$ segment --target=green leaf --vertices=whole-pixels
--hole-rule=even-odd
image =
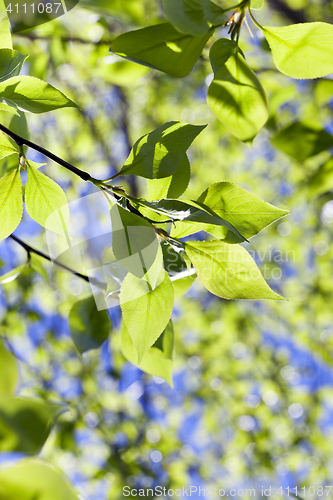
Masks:
[[[150,70],[149,68],[132,62],[127,60],[116,60],[119,58],[115,58],[115,62],[103,64],[101,64],[98,70],[98,75],[106,82],[111,83],[114,85],[122,86],[133,85],[140,78],[147,74]]]
[[[18,226],[21,220],[23,211],[22,192],[22,186],[19,171],[17,169],[0,179],[0,240],[7,238]]]
[[[138,356],[138,362],[141,363],[143,356],[156,341],[166,327],[170,319],[173,307],[174,299],[174,293],[172,283],[167,273],[162,269],[154,290],[146,280],[141,280],[137,277],[129,273],[126,277],[121,288],[120,301],[124,321],[128,330]]]
[[[1,13],[0,16],[0,48],[4,48],[13,49],[11,35],[8,17],[7,18],[7,13]]]
[[[29,215],[33,219],[39,224],[47,229],[63,235],[68,234],[69,214],[68,202],[65,194],[61,187],[48,177],[37,170],[32,164],[28,162],[28,177],[26,186],[25,197],[26,208]]]
[[[19,154],[19,153],[18,149],[14,146],[7,136],[2,132],[0,132],[0,161],[4,158],[13,154]]]
[[[225,11],[220,7],[209,0],[163,0],[163,5],[166,17],[175,28],[184,33],[190,34],[194,36],[202,36],[206,34],[212,24],[223,23]]]
[[[0,276],[0,284],[2,285],[7,284],[12,282],[16,279],[28,268],[29,264],[30,263],[26,263],[15,268],[5,274]]]
[[[25,56],[19,53],[18,51],[9,49],[0,49],[0,83],[12,77],[18,76],[22,68],[24,62],[28,56]]]
[[[266,122],[269,116],[269,108],[266,94],[256,75],[248,65],[243,56],[239,53],[236,42],[225,39],[221,39],[214,43],[211,49],[210,54],[211,63],[214,71],[214,78],[208,90],[207,99],[208,104],[214,113],[218,118],[234,136],[245,142],[252,141]]]
[[[237,236],[242,241],[246,240],[235,227],[229,222],[223,219],[209,207],[202,202],[189,200],[185,201],[179,200],[166,199],[164,200],[149,202],[140,199],[140,205],[147,208],[151,211],[161,215],[170,220],[175,221],[182,221],[185,223],[189,223],[194,222],[200,224],[200,223],[211,224],[218,226],[224,226]]]
[[[4,346],[2,341],[0,339],[0,398],[14,395],[14,394],[18,379],[18,367],[14,357],[7,350]]]
[[[97,308],[94,296],[90,296],[79,301],[74,304],[69,314],[69,325],[71,334],[75,345],[81,354],[89,350],[99,348],[108,338],[111,328],[110,320],[106,310],[99,311]]]
[[[264,3],[264,0],[251,0],[251,9],[256,10],[257,10],[261,9]]]
[[[210,30],[203,37],[194,37],[190,35],[181,33],[169,23],[163,23],[122,34],[113,41],[111,49],[113,53],[133,61],[167,73],[172,76],[179,77],[184,77],[189,74],[200,55],[209,38],[210,38],[214,30]]]
[[[333,190],[333,158],[330,158],[329,160],[318,168],[310,178],[308,181],[309,191],[310,196],[317,196],[321,194]]]
[[[149,179],[155,179],[166,178],[175,173],[184,160],[184,154],[197,136],[206,126],[198,126],[177,122],[168,122],[155,130],[143,136],[135,143],[127,160],[117,176],[134,174]]]
[[[69,99],[61,92],[45,82],[36,78],[28,76],[17,76],[0,83],[0,102],[33,113],[41,113],[54,110],[60,108],[73,107],[77,107],[77,105]]]
[[[319,126],[300,122],[295,122],[278,131],[271,140],[275,147],[299,161],[304,161],[309,158],[318,154],[325,150],[333,147],[333,136]]]
[[[218,216],[232,224],[241,234],[245,238],[249,239],[270,224],[291,212],[277,208],[237,185],[229,182],[219,182],[212,185],[201,194],[197,201],[203,203],[212,209]],[[186,225],[184,224],[176,228],[172,233],[173,237],[179,234],[183,237],[203,229],[212,234],[220,239],[229,240],[236,242],[242,241],[233,234],[231,236],[228,229],[227,233],[224,227],[219,227],[203,224],[199,226],[191,225],[186,232]]]
[[[185,250],[191,261],[195,269],[200,280],[210,292],[220,297],[227,299],[249,299],[253,300],[262,299],[267,299],[284,300],[281,296],[272,291],[266,283],[254,261],[247,251],[241,245],[230,245],[218,240],[213,241],[197,242],[189,242],[185,243]]]
[[[178,168],[173,175],[160,179],[147,179],[148,195],[148,200],[153,201],[162,199],[167,198],[178,198],[184,193],[188,186],[190,180],[191,174],[191,170],[190,163],[188,159],[187,155],[185,155]]]
[[[172,373],[174,349],[174,334],[172,322],[170,320],[164,331],[153,345],[147,351],[143,356],[140,364],[138,364],[138,356],[131,338],[124,322],[122,323],[121,338],[121,345],[123,354],[128,361],[140,367],[140,369],[146,373],[160,377],[167,381],[171,387],[173,386],[172,381]]]
[[[78,493],[61,472],[55,467],[40,461],[26,460],[10,467],[0,470],[0,498],[6,500],[78,500]]]
[[[49,435],[56,417],[59,412],[60,407],[55,405],[33,399],[14,397],[0,398],[0,451],[5,452],[22,452],[31,455],[38,454]]]
[[[187,265],[183,257],[184,252],[181,248],[179,252],[172,246],[166,242],[162,242],[161,244],[163,255],[163,266],[166,271],[170,276],[174,276],[187,270]]]
[[[19,114],[17,110],[18,109],[13,108],[13,107],[3,103],[0,103],[0,111],[8,112],[12,114],[17,115]]]
[[[112,247],[114,255],[121,266],[137,277],[142,278],[152,266],[156,259],[158,251],[159,245],[155,232],[151,224],[141,217],[122,208],[115,204],[110,210],[112,229],[113,246]]]
[[[266,27],[262,28],[263,32],[272,51],[274,62],[279,71],[291,77],[299,79],[311,79],[325,76],[333,72],[333,59],[332,55],[333,35],[333,25],[321,22],[315,22],[313,23],[301,23],[284,27]]]
[[[196,273],[194,273],[189,275],[181,278],[173,279],[172,277],[172,282],[174,289],[174,295],[175,299],[178,299],[182,297],[190,288],[195,280],[197,276]]]

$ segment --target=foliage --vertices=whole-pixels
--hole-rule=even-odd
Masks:
[[[286,22],[259,1],[241,2],[237,8],[227,2],[163,0],[165,19],[154,2],[83,1],[67,16],[37,28],[32,32],[13,35],[13,49],[6,19],[1,20],[0,101],[0,235],[6,260],[1,281],[6,314],[1,320],[0,371],[0,450],[40,456],[41,461],[27,460],[0,471],[0,496],[11,498],[51,498],[47,485],[55,483],[54,500],[78,495],[51,462],[64,470],[75,484],[82,484],[75,474],[88,426],[91,439],[83,473],[92,486],[104,480],[108,491],[84,492],[94,498],[121,498],[124,484],[148,486],[163,483],[170,487],[193,483],[195,476],[210,485],[214,474],[205,464],[219,464],[235,482],[235,459],[244,478],[271,476],[273,468],[284,463],[302,485],[301,462],[319,460],[318,469],[307,467],[307,484],[323,484],[328,474],[324,466],[332,450],[317,425],[320,402],[325,400],[325,391],[303,393],[297,385],[288,385],[295,361],[285,351],[295,352],[289,343],[279,344],[279,335],[292,335],[320,359],[331,362],[331,341],[326,329],[330,326],[331,264],[325,242],[330,240],[332,171],[329,79],[298,83],[287,78],[314,79],[332,73],[331,24],[306,22],[277,28],[261,26],[251,13],[278,23]],[[202,427],[207,448],[198,444],[186,419],[198,414]],[[253,44],[243,28],[247,12],[267,41],[257,35]],[[74,200],[96,195],[92,214],[76,211]],[[294,251],[298,263],[275,262],[270,250]],[[112,227],[112,243],[100,226],[107,218]],[[273,299],[277,301],[234,303],[223,299]],[[20,360],[22,383],[17,389],[17,370],[13,355]],[[277,268],[288,277],[281,282],[272,275]],[[292,417],[295,403],[303,408],[300,417]],[[309,10],[308,18],[332,19]],[[33,353],[24,351],[25,342],[35,343]],[[163,454],[163,465],[155,458],[157,449]],[[51,252],[55,240],[60,248]],[[86,251],[83,265],[79,256]]]

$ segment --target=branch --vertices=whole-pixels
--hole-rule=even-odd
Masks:
[[[26,250],[28,254],[33,253],[64,269],[68,271],[72,274],[80,278],[89,283],[93,284],[99,288],[104,291],[107,287],[106,283],[100,281],[94,278],[90,278],[87,276],[77,272],[56,260],[53,261],[48,255],[32,247],[17,237],[13,234],[9,236],[9,237],[19,244],[22,247]]]
[[[67,43],[72,42],[84,44],[97,45],[107,45],[111,46],[112,42],[112,40],[100,40],[97,42],[91,40],[83,39],[77,37],[73,37],[67,36],[69,37],[60,37],[60,41],[63,42]],[[22,33],[15,33],[14,35],[27,38],[33,41],[37,40],[41,40],[52,41],[52,37],[50,36],[45,36],[37,35],[29,33],[30,34]]]
[[[28,140],[27,140],[11,131],[7,128],[4,125],[0,124],[0,130],[13,140],[18,146],[26,146],[31,148],[49,158],[65,168],[78,176],[85,181],[92,181],[94,180],[89,173],[83,171],[74,166],[58,157],[49,151],[38,145]]]

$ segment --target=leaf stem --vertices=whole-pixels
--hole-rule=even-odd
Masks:
[[[106,290],[107,286],[106,283],[100,281],[92,277],[90,278],[87,276],[75,271],[67,266],[61,263],[56,260],[52,260],[48,255],[32,247],[13,234],[12,233],[9,237],[12,239],[27,251],[28,255],[33,253],[64,269],[68,271],[72,274],[78,277],[91,284],[93,284],[102,290]]]

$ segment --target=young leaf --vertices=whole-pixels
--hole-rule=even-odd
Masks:
[[[10,283],[17,279],[29,266],[29,262],[26,262],[28,263],[19,266],[13,269],[7,273],[5,274],[0,276],[0,284],[2,285]]]
[[[0,398],[0,451],[5,452],[21,452],[30,455],[35,455],[39,452],[47,439],[49,435],[56,417],[59,412],[60,407],[55,405],[33,399],[14,397]]]
[[[325,150],[333,147],[333,136],[319,126],[309,123],[295,122],[278,131],[271,140],[275,147],[299,161],[304,161],[309,158],[318,154]]]
[[[15,115],[19,115],[17,109],[9,105],[2,103],[0,103],[0,111],[8,112]]]
[[[313,23],[301,23],[284,27],[266,27],[262,28],[267,41],[272,51],[274,62],[278,69],[283,73],[293,78],[302,79],[311,79],[325,76],[333,72],[333,59],[332,55],[333,35],[333,25],[321,22],[315,22]]]
[[[113,252],[118,262],[131,273],[141,279],[152,266],[156,259],[158,251],[159,245],[155,232],[151,224],[143,218],[114,204],[110,211],[112,227],[113,247]]]
[[[23,110],[34,113],[41,113],[54,110],[59,108],[72,107],[76,107],[78,106],[64,95],[64,94],[47,83],[34,77],[26,76],[16,76],[4,81],[5,82],[0,83],[0,102],[4,103]]]
[[[13,154],[19,154],[19,153],[18,149],[14,146],[7,136],[2,132],[0,132],[0,161],[4,158]]]
[[[12,77],[18,76],[20,72],[24,62],[28,56],[24,56],[17,51],[3,48],[4,49],[0,49],[0,83]]]
[[[189,160],[186,154],[178,167],[178,168],[173,175],[160,179],[147,179],[148,196],[148,200],[153,201],[162,199],[167,198],[178,198],[184,193],[188,186],[190,180],[191,174],[191,169]]]
[[[147,281],[141,280],[135,276],[129,273],[126,277],[121,288],[120,301],[124,321],[128,330],[138,356],[138,362],[141,363],[143,356],[156,341],[166,327],[170,319],[173,307],[174,299],[174,293],[171,281],[167,273],[162,269],[154,290]]]
[[[72,308],[69,314],[69,325],[72,338],[75,345],[81,354],[89,350],[99,348],[108,338],[111,328],[110,320],[106,310],[99,311],[97,308],[94,296],[90,296],[75,303]]]
[[[189,74],[200,55],[209,38],[210,38],[214,30],[209,30],[203,37],[194,37],[188,34],[182,34],[169,23],[160,24],[125,33],[119,36],[113,41],[111,49],[113,53],[133,61],[162,71],[176,77],[184,77]]]
[[[235,227],[229,222],[223,219],[214,211],[206,205],[198,201],[194,201],[190,200],[186,201],[178,200],[166,199],[154,202],[140,201],[140,205],[147,208],[149,210],[148,214],[155,212],[163,216],[168,220],[177,221],[182,221],[185,223],[189,223],[193,222],[198,223],[212,224],[218,226],[224,226],[232,232],[242,241],[246,240]]]
[[[190,288],[195,280],[197,276],[196,273],[194,273],[180,278],[174,277],[176,278],[172,278],[172,282],[174,289],[174,295],[175,299],[178,299],[182,297]]]
[[[4,48],[13,49],[9,22],[7,15],[7,13],[2,13],[1,11],[0,16],[0,48]]]
[[[168,177],[176,172],[184,160],[184,154],[197,136],[206,126],[198,126],[177,122],[169,122],[142,137],[135,143],[127,160],[117,176],[134,174],[149,179],[158,179]]]
[[[123,354],[127,360],[134,364],[139,366],[141,370],[148,374],[160,377],[167,381],[172,388],[172,379],[173,356],[174,352],[174,334],[172,322],[170,320],[164,331],[153,345],[143,356],[140,365],[138,365],[138,356],[131,338],[124,322],[122,323],[121,338],[121,345]]]
[[[212,185],[201,194],[197,201],[203,203],[212,209],[217,215],[230,223],[247,239],[258,233],[268,225],[290,213],[289,211],[277,208],[235,184],[228,182],[219,182]],[[195,230],[204,230],[212,234],[220,239],[225,239],[231,236],[226,234],[224,228],[218,228],[215,226],[208,226],[203,224]],[[233,242],[237,241],[232,234]],[[176,230],[173,234],[177,234]],[[181,237],[185,237],[183,233]]]
[[[28,177],[26,186],[25,197],[26,208],[29,215],[33,219],[39,224],[47,229],[63,235],[68,234],[69,214],[68,202],[65,194],[61,187],[48,177],[40,172],[29,162],[27,162],[28,168]]]
[[[22,192],[22,188],[20,176],[18,169],[17,169],[0,179],[0,240],[7,238],[17,227],[21,220],[23,211]]]
[[[257,10],[261,9],[264,3],[264,0],[251,0],[251,9]]]
[[[0,398],[4,397],[13,396],[17,384],[18,376],[18,369],[17,364],[14,357],[7,350],[0,339]]]
[[[209,0],[163,0],[163,5],[166,17],[175,28],[184,33],[190,34],[194,36],[202,36],[206,34],[212,24],[221,23],[224,19],[225,11],[220,7]]]
[[[11,500],[66,500],[78,500],[78,493],[61,472],[55,466],[41,462],[41,460],[26,460],[15,464],[0,471],[0,498]]]
[[[189,242],[185,243],[185,250],[191,261],[195,269],[200,280],[210,292],[220,297],[227,299],[265,299],[284,300],[281,296],[272,291],[265,281],[254,261],[247,251],[241,245],[230,245],[218,240],[213,241],[195,242]]]
[[[269,110],[267,96],[256,75],[248,65],[239,51],[236,42],[225,39],[221,39],[214,43],[211,49],[210,54],[211,63],[214,71],[214,78],[208,90],[207,99],[208,104],[214,113],[218,118],[234,136],[245,142],[251,142],[266,122],[269,116]]]

